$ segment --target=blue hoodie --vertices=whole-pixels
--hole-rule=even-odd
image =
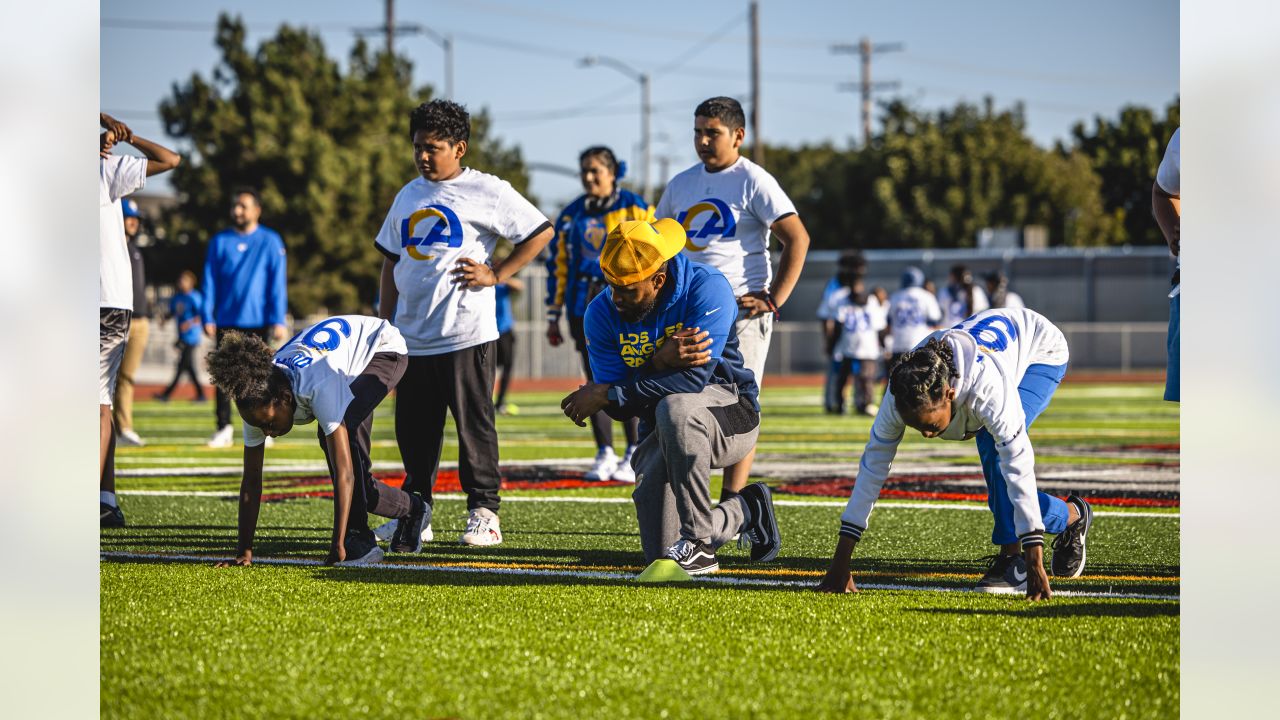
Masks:
[[[613,304],[611,287],[602,292],[590,303],[585,316],[585,329],[591,369],[595,382],[617,386],[621,407],[609,407],[605,411],[616,419],[639,417],[642,421],[640,431],[642,438],[652,431],[656,404],[667,395],[700,392],[709,385],[736,385],[740,395],[748,397],[758,411],[758,386],[752,372],[744,367],[734,327],[738,304],[728,281],[716,268],[689,261],[682,253],[668,261],[668,278],[652,311],[638,323],[624,323]],[[648,360],[667,337],[686,327],[698,327],[709,333],[711,361],[701,366],[656,374],[648,368]]]
[[[204,271],[203,289],[204,295],[204,321],[221,327],[256,328],[284,324],[287,302],[285,245],[276,231],[260,226],[254,232],[244,235],[230,228],[219,233],[209,243]]]

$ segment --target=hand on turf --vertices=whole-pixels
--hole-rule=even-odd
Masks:
[[[709,339],[709,332],[694,327],[681,329],[666,340],[653,356],[654,369],[661,371],[699,366],[710,362],[711,354],[709,348],[713,341]]]
[[[1024,557],[1027,573],[1027,599],[1032,601],[1047,600],[1051,598],[1052,594],[1047,574],[1044,567],[1042,546],[1034,546],[1024,549]]]
[[[550,345],[554,347],[561,345],[563,342],[563,337],[561,333],[558,321],[550,320],[548,323],[546,334],[547,339]]]
[[[742,296],[737,299],[738,306],[742,309],[747,310],[749,318],[753,318],[763,314],[770,313],[774,311],[767,299],[767,293],[762,291],[749,293]]]
[[[453,278],[456,283],[467,289],[475,289],[497,285],[497,277],[492,268],[486,264],[478,262],[470,258],[463,258],[457,261],[455,268],[452,272]]]
[[[332,547],[324,562],[325,565],[331,566],[337,563],[345,560],[345,548],[340,545]]]
[[[585,427],[587,419],[608,405],[608,384],[593,383],[582,386],[576,391],[565,397],[560,404],[565,415],[575,422],[579,427]]]
[[[858,592],[849,569],[843,570],[832,568],[827,573],[814,590],[817,592],[842,594]]]
[[[245,550],[233,560],[229,561],[221,561],[215,564],[215,568],[236,567],[246,567],[252,565],[252,550]]]

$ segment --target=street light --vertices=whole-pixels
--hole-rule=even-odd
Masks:
[[[641,135],[642,157],[642,196],[648,201],[651,193],[650,170],[651,143],[650,138],[650,79],[647,73],[640,72],[618,60],[607,56],[587,56],[578,61],[579,67],[606,66],[614,69],[639,83],[641,90]]]
[[[425,26],[415,23],[406,23],[394,26],[392,30],[393,35],[423,35],[443,49],[444,53],[445,75],[445,99],[453,100],[454,75],[453,70],[453,43],[451,34],[441,34]],[[354,30],[357,35],[383,34],[386,30],[382,27],[362,28]]]

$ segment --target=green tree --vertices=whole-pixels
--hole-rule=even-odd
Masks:
[[[375,297],[382,258],[372,243],[398,190],[416,175],[408,133],[408,111],[432,97],[431,87],[412,88],[410,62],[382,52],[372,56],[364,41],[356,41],[344,71],[327,53],[318,35],[285,25],[252,52],[246,47],[244,22],[224,15],[219,18],[215,42],[223,57],[208,78],[195,74],[183,85],[176,84],[160,109],[169,134],[187,141],[187,159],[171,177],[181,202],[168,221],[171,237],[188,239],[186,265],[199,267],[208,238],[229,224],[230,191],[243,184],[260,189],[264,224],[282,233],[289,253],[289,302],[294,315],[369,311]],[[489,117],[482,111],[474,114],[466,164],[506,179],[521,192],[527,192],[528,178],[520,151],[492,138]]]

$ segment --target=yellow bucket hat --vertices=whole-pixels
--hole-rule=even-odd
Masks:
[[[607,281],[613,285],[626,286],[650,277],[663,263],[677,255],[684,248],[687,238],[687,231],[679,222],[670,218],[663,218],[651,223],[643,220],[623,221],[613,228],[608,235],[600,257],[600,266]]]

